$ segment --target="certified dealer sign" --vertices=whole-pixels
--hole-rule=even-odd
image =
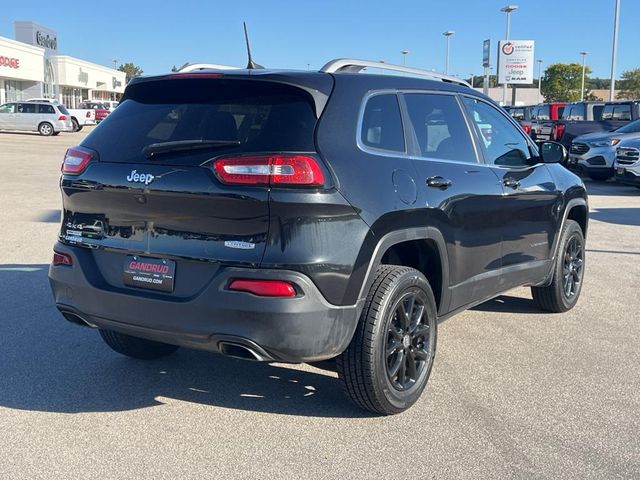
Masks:
[[[498,84],[529,84],[533,83],[534,52],[534,41],[528,40],[503,40],[499,42],[498,51]]]

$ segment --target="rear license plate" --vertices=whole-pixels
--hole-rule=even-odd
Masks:
[[[126,285],[141,288],[161,291],[166,292],[173,292],[174,288],[175,270],[175,262],[171,260],[134,256],[128,256],[124,262],[123,280]]]
[[[624,175],[625,173],[625,168],[618,167],[616,170],[616,173],[620,175]]]

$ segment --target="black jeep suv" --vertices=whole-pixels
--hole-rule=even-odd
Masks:
[[[316,362],[332,359],[350,397],[359,406],[381,414],[395,414],[412,406],[424,389],[435,358],[437,322],[518,286],[531,285],[534,301],[545,310],[562,313],[575,305],[582,286],[588,213],[587,196],[581,180],[557,163],[567,156],[561,144],[544,143],[540,150],[504,111],[459,80],[427,72],[354,60],[335,60],[317,72],[262,70],[206,70],[135,79],[127,86],[121,105],[78,145],[67,150],[62,169],[63,220],[49,276],[57,307],[67,320],[96,328],[111,349],[131,357],[147,359],[168,355],[182,346],[267,362]],[[368,66],[405,71],[414,76],[357,73]]]

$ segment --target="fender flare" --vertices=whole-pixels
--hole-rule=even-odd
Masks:
[[[408,241],[419,240],[430,240],[435,242],[439,254],[441,267],[442,276],[440,296],[440,302],[438,313],[440,315],[447,311],[450,302],[449,287],[449,265],[445,240],[441,232],[436,227],[414,227],[390,232],[386,234],[379,240],[374,249],[366,271],[363,283],[358,296],[358,303],[362,305],[373,282],[376,269],[381,263],[382,258],[384,254],[391,246]]]

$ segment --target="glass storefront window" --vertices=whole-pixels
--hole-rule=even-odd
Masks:
[[[5,102],[13,102],[17,101],[24,100],[23,95],[23,87],[22,82],[14,80],[5,80],[4,84],[5,94]]]

